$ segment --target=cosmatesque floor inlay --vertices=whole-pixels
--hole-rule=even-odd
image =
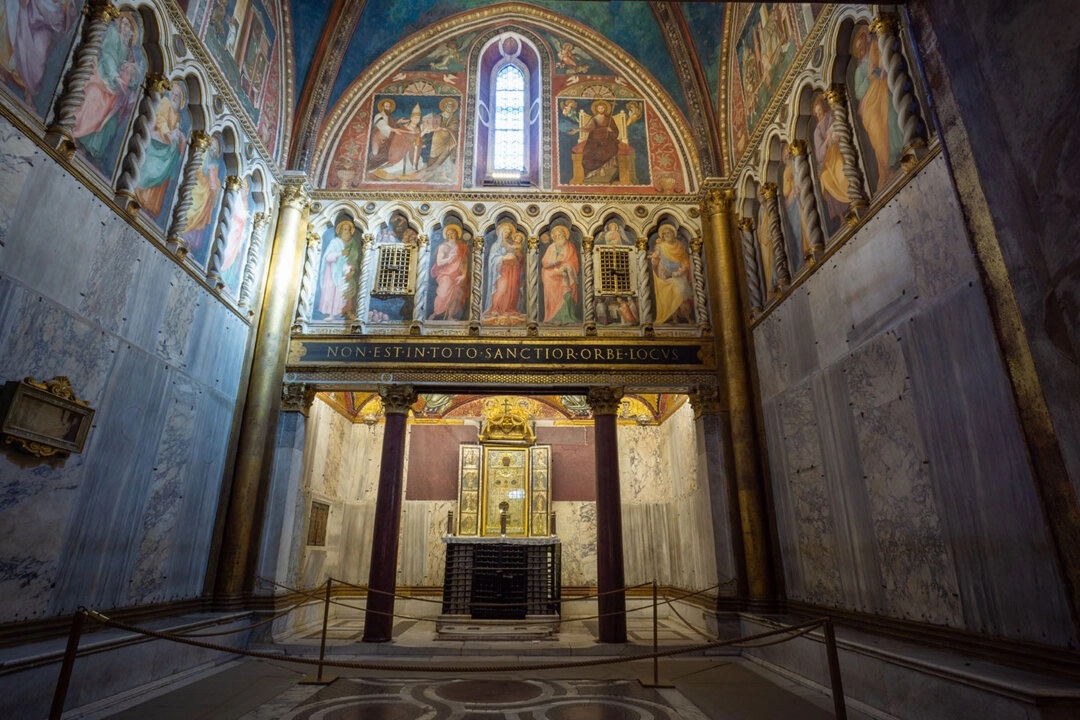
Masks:
[[[549,680],[504,680],[482,679],[432,680],[376,680],[344,678],[333,682],[279,717],[283,720],[425,720],[495,720],[499,718],[514,720],[706,720],[683,701],[676,707],[662,694],[635,681]]]

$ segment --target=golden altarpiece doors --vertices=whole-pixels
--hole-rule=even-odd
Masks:
[[[549,503],[551,448],[547,445],[537,445],[534,426],[526,411],[512,406],[508,399],[501,404],[495,404],[485,411],[477,444],[462,444],[459,450],[458,536],[549,536]]]

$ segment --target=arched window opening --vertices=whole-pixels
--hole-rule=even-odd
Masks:
[[[474,178],[476,183],[488,186],[541,186],[543,114],[542,109],[543,80],[539,53],[531,41],[515,32],[503,31],[483,44],[477,58],[479,70],[474,98],[476,110],[476,134]]]
[[[508,63],[499,70],[495,78],[494,101],[493,174],[495,179],[519,179],[526,173],[526,88],[525,75],[520,68],[513,64]]]

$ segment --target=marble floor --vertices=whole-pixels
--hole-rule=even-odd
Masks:
[[[91,720],[434,720],[768,720],[821,720],[834,717],[831,697],[772,674],[736,654],[713,652],[625,662],[625,658],[651,650],[651,623],[629,622],[626,645],[599,644],[589,621],[564,622],[557,640],[517,643],[510,641],[445,642],[434,639],[433,633],[417,625],[398,624],[392,642],[372,646],[358,641],[359,627],[346,621],[330,627],[327,659],[344,664],[365,664],[364,668],[326,667],[318,684],[314,667],[277,660],[242,659],[219,667],[179,687],[90,714],[67,713],[64,718]],[[304,633],[259,649],[294,655],[318,656],[317,633]],[[701,642],[677,622],[664,622],[659,633],[661,647]],[[848,709],[848,718],[866,720],[866,716]],[[484,666],[484,673],[463,671],[472,666]]]

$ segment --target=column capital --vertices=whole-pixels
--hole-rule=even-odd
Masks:
[[[832,106],[843,104],[846,98],[846,90],[844,84],[834,84],[825,91],[824,96],[829,104]]]
[[[417,400],[418,394],[411,385],[384,385],[379,387],[379,394],[382,400],[385,415],[397,414],[407,415],[411,407]]]
[[[120,16],[120,11],[112,4],[111,0],[92,0],[84,7],[83,12],[87,17],[106,23],[110,22]]]
[[[201,152],[205,150],[209,147],[211,140],[211,136],[203,130],[194,130],[191,135],[191,144],[195,151]]]
[[[316,389],[309,385],[302,383],[285,383],[282,388],[281,405],[282,410],[288,412],[300,412],[306,416],[313,402],[316,393]]]
[[[730,189],[714,189],[707,191],[703,200],[702,204],[704,212],[709,215],[728,212],[730,208],[730,203],[734,196],[734,192]]]
[[[239,191],[244,185],[243,179],[237,176],[227,176],[224,185],[227,191]]]
[[[281,185],[279,193],[280,206],[282,209],[289,208],[303,212],[306,211],[310,204],[310,196],[303,185],[290,183]]]
[[[807,145],[805,141],[800,139],[795,139],[788,143],[790,152],[794,156],[805,156],[807,153]]]
[[[695,390],[688,395],[696,418],[700,419],[704,415],[715,415],[720,413],[723,409],[721,404],[719,388],[715,386],[698,386]]]
[[[877,35],[895,35],[899,34],[899,26],[900,28],[899,17],[894,13],[883,13],[872,20],[869,26],[870,33]]]
[[[591,236],[584,236],[582,239],[582,247],[585,253],[591,253],[595,239]]]
[[[594,416],[601,415],[618,415],[624,393],[624,388],[620,386],[601,386],[599,387],[589,387],[587,395],[587,402],[593,412]]]
[[[145,86],[148,92],[162,94],[169,90],[171,86],[171,81],[163,74],[150,72],[145,76]]]
[[[647,250],[649,240],[647,236],[641,236],[637,238],[635,245],[637,249],[641,251]]]
[[[752,232],[755,228],[755,220],[751,217],[741,217],[738,221],[738,227],[741,231],[746,232]]]
[[[266,227],[270,222],[270,218],[268,213],[260,211],[256,213],[253,218],[253,229],[256,230]]]
[[[700,257],[704,243],[703,237],[697,236],[690,240],[690,246],[695,255],[699,255]]]
[[[423,247],[429,244],[430,239],[427,234],[419,234],[416,238],[416,243],[418,247]]]
[[[485,246],[485,238],[483,234],[478,234],[473,237],[473,248],[482,250]]]
[[[777,196],[778,189],[776,184],[771,182],[767,182],[761,185],[760,191],[762,196],[767,199],[775,199]]]
[[[307,246],[309,248],[321,244],[321,237],[318,232],[309,229],[305,237]]]

